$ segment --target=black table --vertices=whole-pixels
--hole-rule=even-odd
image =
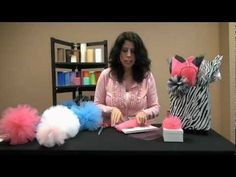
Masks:
[[[102,134],[98,136],[98,131],[90,132],[92,131],[82,131],[78,133],[76,137],[66,140],[64,144],[60,146],[55,146],[51,148],[44,147],[39,145],[36,139],[34,141],[21,145],[11,145],[5,142],[0,143],[0,155],[11,155],[20,154],[27,155],[27,154],[34,155],[111,155],[149,155],[153,156],[158,155],[158,156],[173,155],[210,155],[235,156],[235,145],[223,137],[213,130],[211,130],[206,134],[188,133],[184,132],[184,142],[180,142],[176,143],[172,142],[164,142],[162,137],[158,139],[152,140],[142,140],[134,138],[117,131],[113,128],[107,128],[103,130]]]

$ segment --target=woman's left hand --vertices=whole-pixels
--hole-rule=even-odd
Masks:
[[[142,112],[138,112],[136,115],[136,118],[138,123],[140,126],[144,126],[147,120],[147,117],[145,112],[141,111]]]

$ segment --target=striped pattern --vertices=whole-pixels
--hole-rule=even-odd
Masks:
[[[182,128],[185,130],[201,130],[208,131],[211,127],[211,109],[209,89],[209,84],[220,79],[221,79],[220,74],[219,68],[221,64],[221,61],[223,57],[218,55],[215,59],[211,61],[203,60],[200,66],[196,85],[189,89],[188,93],[180,97],[174,95],[170,92],[170,114],[180,117],[182,124]]]

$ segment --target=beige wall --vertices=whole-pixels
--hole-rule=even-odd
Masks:
[[[229,38],[227,37],[229,34],[229,28],[227,24],[223,23],[221,24],[220,25],[220,52],[224,55],[224,59],[228,59],[222,63],[221,69],[225,71],[224,73],[224,77],[221,82],[221,86],[220,88],[224,94],[222,94],[220,100],[222,101],[222,105],[229,105],[230,99],[227,98],[230,98],[230,87],[225,87],[225,85],[229,85],[230,81],[229,64],[230,63],[229,60]],[[220,121],[222,129],[222,134],[223,134],[228,137],[230,132],[225,129],[225,127],[230,121],[230,106],[228,106],[223,109],[222,108],[221,116],[224,116],[224,120],[222,120]]]
[[[221,112],[221,117],[225,117],[221,120],[221,133],[226,137],[228,137],[235,142],[235,88],[235,36],[235,23],[221,23],[220,26],[220,51],[224,56],[225,60],[222,64],[222,69],[224,72],[224,77],[222,80],[220,90],[225,94],[222,94],[220,99],[222,104],[222,105],[226,105],[228,106],[224,106]],[[228,130],[230,129],[231,131]]]
[[[0,112],[10,106],[15,106],[21,103],[26,103],[35,107],[41,112],[52,105],[51,70],[50,45],[50,37],[54,37],[63,40],[73,42],[89,42],[101,40],[108,40],[108,47],[110,48],[118,34],[124,31],[129,30],[135,31],[140,34],[145,43],[152,61],[152,70],[156,78],[158,94],[161,107],[161,112],[157,122],[162,121],[169,106],[169,99],[167,89],[167,81],[169,77],[168,68],[166,59],[175,54],[186,56],[204,54],[207,59],[212,59],[220,52],[220,27],[219,23],[0,23],[0,79],[1,83],[0,88]],[[224,126],[224,130],[221,129],[222,120],[221,113],[222,108],[221,99],[221,82],[211,84],[210,88],[212,96],[212,127],[220,133],[226,131],[229,125]],[[224,65],[228,65],[227,61],[224,61]],[[228,105],[227,98],[224,102]],[[224,75],[228,73],[222,73],[224,79]],[[225,134],[228,139],[228,133]]]

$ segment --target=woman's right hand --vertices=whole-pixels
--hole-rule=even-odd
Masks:
[[[122,113],[121,112],[118,108],[114,107],[112,110],[111,115],[111,126],[115,126],[115,123],[116,125],[119,121],[120,123],[120,121],[123,117]]]

